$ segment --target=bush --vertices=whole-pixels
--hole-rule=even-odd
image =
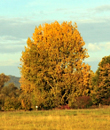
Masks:
[[[83,108],[87,108],[91,106],[92,105],[92,101],[90,96],[78,96],[80,97],[76,97],[74,101],[72,102],[70,107],[73,108],[79,108],[79,109]]]
[[[110,105],[110,96],[108,99],[104,99],[106,98],[102,99],[102,104],[105,105]]]
[[[19,102],[18,98],[12,97],[6,97],[4,105],[4,110],[15,110],[20,109],[21,105],[20,100]]]
[[[69,105],[67,104],[65,105],[63,105],[59,108],[62,109],[70,109]]]

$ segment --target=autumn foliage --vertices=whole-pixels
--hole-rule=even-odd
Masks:
[[[41,25],[38,27],[36,27],[32,37],[27,39],[27,46],[25,46],[25,51],[22,52],[21,61],[21,65],[20,69],[21,73],[21,77],[20,81],[21,85],[20,90],[16,88],[16,86],[12,83],[5,87],[5,82],[9,81],[9,77],[4,74],[0,74],[0,110],[16,110],[20,109],[29,110],[35,109],[36,104],[39,109],[51,109],[55,108],[59,109],[82,108],[87,108],[91,106],[91,105],[95,106],[99,104],[106,105],[110,105],[110,56],[103,57],[101,62],[99,62],[99,66],[96,72],[94,74],[89,65],[84,63],[84,59],[89,57],[88,53],[86,48],[84,48],[85,43],[78,30],[76,22],[72,26],[72,22],[64,22],[60,24],[56,21],[54,23]]]
[[[4,87],[5,81],[6,83],[9,79],[9,76],[7,76],[3,73],[1,73],[0,76],[0,90]]]
[[[43,105],[47,108],[51,106],[55,107],[62,104],[63,105],[68,104],[70,100],[71,102],[76,97],[80,95],[87,95],[90,93],[91,83],[90,76],[91,78],[91,73],[90,66],[84,63],[84,59],[89,57],[86,48],[84,48],[85,43],[79,32],[77,28],[77,24],[72,25],[72,23],[70,22],[64,22],[60,25],[56,20],[54,23],[48,24],[46,23],[43,25],[35,28],[35,32],[33,34],[32,39],[28,38],[27,43],[27,45],[24,52],[22,52],[21,63],[21,69],[20,67],[22,77],[21,78],[20,83],[21,81],[21,87],[24,92],[30,94],[35,94],[39,93],[38,98],[43,96],[43,100],[41,104],[43,103]],[[35,98],[36,100],[37,102],[37,98]]]
[[[106,56],[102,58],[101,62],[99,62],[99,66],[93,78],[93,87],[92,96],[94,104],[98,104],[100,103],[106,105],[104,104],[109,105],[110,103],[110,56]]]
[[[21,92],[13,83],[11,83],[6,86],[5,87],[5,83],[9,80],[9,76],[6,75],[2,73],[0,75],[0,110],[13,110],[20,109],[21,108],[21,104],[19,98],[19,96]]]

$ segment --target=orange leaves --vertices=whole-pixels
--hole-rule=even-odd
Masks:
[[[22,89],[24,89],[24,91],[31,92],[35,86],[37,88],[41,91],[42,87],[42,91],[46,91],[51,92],[57,88],[58,92],[62,95],[60,95],[62,101],[66,102],[68,98],[64,96],[68,96],[71,95],[73,91],[77,96],[79,94],[74,92],[77,92],[83,93],[84,87],[88,85],[89,83],[89,76],[90,68],[89,66],[82,63],[85,58],[88,57],[87,50],[83,48],[85,44],[77,28],[77,24],[72,25],[72,22],[64,22],[60,24],[56,21],[55,22],[50,24],[46,23],[45,24],[35,28],[35,30],[33,34],[32,39],[28,38],[27,43],[27,47],[25,47],[25,51],[22,54],[21,60],[22,64],[21,71],[22,77],[24,77],[23,82],[21,82]]]
[[[35,43],[36,44],[40,46],[41,44],[45,44],[45,48],[47,46],[48,49],[48,46],[54,46],[54,44],[62,45],[63,42],[66,42],[66,44],[69,40],[71,43],[72,38],[72,36],[74,40],[76,38],[75,30],[76,31],[72,25],[71,26],[71,22],[67,23],[68,22],[64,22],[60,25],[56,20],[55,22],[50,24],[46,24],[43,26],[42,27],[40,26],[37,28],[36,26],[35,32],[33,34],[33,39]],[[73,34],[75,34],[75,38],[73,37]]]

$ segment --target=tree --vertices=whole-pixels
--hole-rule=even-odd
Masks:
[[[8,84],[7,86],[5,86],[1,89],[0,98],[0,105],[3,110],[12,110],[19,109],[21,104],[19,98],[19,97],[21,93],[21,91],[12,83]]]
[[[104,56],[100,62],[99,62],[98,66],[99,66],[96,72],[94,78],[93,76],[93,81],[92,83],[94,87],[92,94],[92,96],[94,104],[100,104],[98,103],[109,105],[110,103],[110,56],[105,56],[105,58]]]
[[[42,26],[36,27],[32,39],[28,38],[27,43],[27,45],[24,52],[22,52],[21,63],[21,71],[22,77],[20,81],[21,83],[21,87],[26,93],[30,93],[34,92],[34,90],[40,91],[42,96],[42,93],[46,92],[47,93],[45,97],[45,98],[47,102],[48,95],[47,97],[48,93],[50,97],[55,100],[60,99],[59,105],[60,104],[64,104],[68,103],[69,99],[68,97],[73,94],[77,96],[78,92],[80,95],[84,93],[85,89],[89,88],[90,82],[90,74],[91,76],[90,66],[83,63],[83,60],[88,57],[87,49],[82,47],[86,44],[85,43],[78,30],[77,27],[76,22],[73,26],[71,22],[64,22],[60,25],[56,20],[54,23],[48,24],[46,23]],[[88,91],[85,93],[89,93],[89,90]]]
[[[17,95],[17,91],[19,91],[19,90],[13,83],[9,83],[11,84],[8,84],[8,86],[4,86],[1,91],[1,93],[6,95],[7,96],[12,97],[10,96],[18,96],[20,94]]]
[[[1,73],[0,76],[0,90],[4,87],[4,83],[8,81],[10,79],[9,76],[4,75],[6,74]]]

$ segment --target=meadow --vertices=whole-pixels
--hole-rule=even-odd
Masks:
[[[106,107],[108,108],[87,109],[70,110],[56,110],[34,111],[16,111],[0,112],[0,130],[110,130],[110,107]]]

